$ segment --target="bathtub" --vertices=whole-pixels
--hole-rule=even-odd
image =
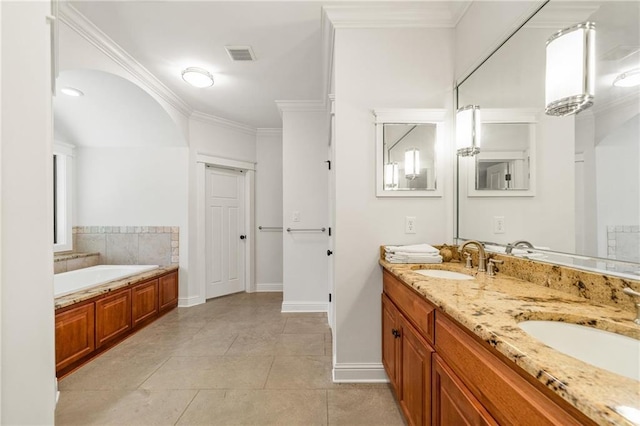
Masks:
[[[99,265],[54,275],[54,297],[63,296],[81,290],[134,275],[157,268],[159,265]]]

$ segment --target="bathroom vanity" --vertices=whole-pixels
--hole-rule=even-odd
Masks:
[[[576,425],[580,424],[631,425],[629,413],[640,412],[640,382],[591,365],[555,350],[530,336],[518,326],[519,322],[529,320],[549,320],[587,325],[640,339],[640,327],[633,323],[632,299],[622,296],[622,288],[628,286],[640,290],[640,282],[621,279],[504,256],[494,256],[505,263],[494,278],[465,267],[458,262],[435,265],[390,264],[383,260],[382,329],[382,356],[384,366],[404,415],[410,425],[495,424]],[[469,274],[473,279],[458,280],[425,276],[417,272],[420,268]],[[515,276],[506,275],[503,271],[521,271],[526,275],[538,277],[547,284],[539,285]],[[578,282],[588,291],[588,297],[580,296]],[[567,292],[555,288],[563,286],[567,284]]]
[[[177,306],[178,300],[178,265],[167,267],[162,267],[130,277],[55,298],[55,310],[56,374],[60,378],[121,341],[131,334]]]

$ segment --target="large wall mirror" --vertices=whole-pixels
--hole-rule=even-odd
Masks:
[[[527,130],[502,126],[484,127],[479,157],[458,157],[458,218],[457,235],[459,239],[477,239],[502,247],[511,242],[524,239],[545,251],[539,257],[549,261],[625,274],[640,279],[640,85],[623,87],[619,85],[623,75],[629,76],[640,70],[640,2],[614,1],[573,2],[550,0],[480,66],[457,86],[457,106],[479,105],[482,110],[516,111],[527,110],[535,117],[528,125],[530,140],[534,141],[528,153],[520,142],[501,146],[496,150],[514,153],[513,158],[497,159],[492,157],[490,145],[484,153],[485,132],[490,140],[500,132],[500,140],[522,141]],[[546,41],[558,31],[586,21],[595,23],[595,95],[592,107],[576,114],[561,117],[545,115],[545,87]],[[536,160],[528,165],[535,182],[524,180],[512,190],[505,190],[506,174],[513,183],[515,166],[520,156],[517,152]],[[524,197],[503,197],[505,192],[525,192],[531,189],[536,190]],[[498,218],[501,226],[494,226]]]

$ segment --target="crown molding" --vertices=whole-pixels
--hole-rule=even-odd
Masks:
[[[559,30],[574,25],[579,22],[587,21],[601,6],[597,4],[587,4],[583,3],[577,4],[567,4],[550,2],[541,9],[525,26],[525,28],[538,29],[550,29]]]
[[[323,13],[332,24],[334,28],[453,28],[466,8],[456,8],[455,13],[447,2],[423,2],[411,7],[400,7],[396,5],[352,6],[323,6]]]
[[[257,136],[281,136],[283,132],[284,131],[280,128],[259,128],[256,130]]]
[[[61,21],[102,52],[125,70],[134,76],[150,90],[177,110],[184,115],[188,117],[193,113],[193,108],[172,91],[147,69],[74,7],[66,2],[60,2],[59,17]]]
[[[327,112],[327,102],[312,100],[308,100],[304,101],[275,101],[281,116],[282,116],[284,112]]]
[[[257,135],[257,130],[254,128],[245,124],[212,115],[197,111],[194,111],[189,118],[197,121],[205,123],[214,125],[218,127],[225,128],[243,133],[248,135],[255,136]]]

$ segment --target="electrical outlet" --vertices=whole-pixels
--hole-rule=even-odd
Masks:
[[[292,214],[292,221],[295,222],[300,222],[300,212],[298,211],[293,211]]]
[[[405,219],[405,233],[408,234],[415,234],[416,232],[416,217],[410,216],[406,216]]]
[[[493,233],[496,234],[504,234],[505,232],[505,220],[504,216],[494,216],[493,219]]]

